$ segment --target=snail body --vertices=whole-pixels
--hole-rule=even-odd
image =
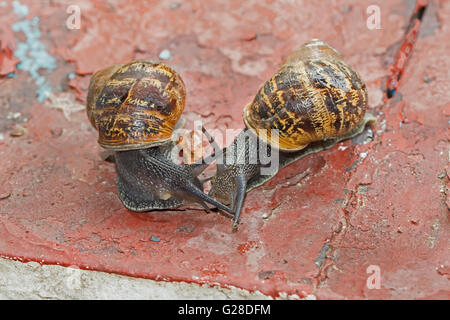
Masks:
[[[169,155],[176,144],[171,140],[174,128],[180,119],[185,103],[185,87],[182,79],[176,72],[166,65],[149,61],[134,61],[127,64],[118,64],[98,71],[91,77],[87,100],[87,114],[91,123],[98,132],[98,142],[103,148],[113,151],[117,172],[116,178],[118,197],[126,208],[139,212],[160,209],[173,209],[190,202],[198,202],[205,210],[209,209],[205,202],[233,214],[229,208],[203,192],[203,184],[198,176],[214,158],[215,153],[202,161],[188,165],[175,164]]]
[[[226,148],[224,165],[219,163],[217,173],[213,178],[210,194],[223,203],[229,205],[235,211],[234,226],[237,225],[246,190],[250,188],[260,185],[274,176],[275,172],[263,176],[259,173],[262,165],[260,159],[252,157],[256,161],[249,162],[251,156],[259,153],[258,147],[264,149],[269,155],[273,152],[279,152],[279,169],[308,154],[328,148],[340,141],[350,138],[362,132],[366,124],[375,120],[371,115],[365,116],[368,101],[366,86],[358,74],[345,62],[340,54],[321,40],[315,39],[305,44],[288,56],[276,74],[262,86],[251,103],[244,107],[243,117],[246,128],[237,137],[230,147]]]

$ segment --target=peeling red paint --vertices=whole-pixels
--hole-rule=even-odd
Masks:
[[[244,254],[250,250],[256,248],[258,248],[258,246],[256,241],[249,241],[244,243],[243,243],[239,245],[237,249],[240,253]]]
[[[77,99],[80,101],[84,102],[86,101],[89,84],[90,78],[89,76],[84,76],[76,75],[75,77],[69,80],[69,87],[74,90],[75,90]]]
[[[6,75],[15,71],[15,66],[19,61],[18,59],[14,58],[12,49],[7,45],[2,46],[0,42],[0,76],[2,76]]]

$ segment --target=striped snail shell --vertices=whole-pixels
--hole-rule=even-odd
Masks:
[[[279,140],[277,145],[271,145],[283,151],[295,151],[303,149],[311,142],[339,137],[348,133],[360,123],[364,116],[368,100],[366,86],[356,71],[345,62],[340,54],[321,40],[313,39],[288,56],[276,74],[261,87],[253,101],[244,108],[243,117],[246,126],[265,141],[273,144],[274,129],[278,130]]]
[[[166,65],[149,61],[134,61],[127,64],[117,64],[96,72],[91,78],[87,100],[87,114],[92,125],[98,130],[99,136],[98,141],[101,146],[107,149],[122,150],[129,150],[146,148],[160,145],[170,141],[175,125],[180,118],[184,108],[186,92],[184,82],[176,72]]]

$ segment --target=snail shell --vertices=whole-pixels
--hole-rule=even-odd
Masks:
[[[147,148],[167,143],[171,139],[174,126],[180,118],[185,105],[185,98],[186,92],[184,82],[176,72],[166,65],[149,61],[134,61],[127,64],[117,64],[96,72],[91,78],[87,100],[87,112],[90,122],[98,131],[99,135],[98,142],[102,147],[119,151]]]
[[[303,149],[311,142],[339,137],[346,134],[359,124],[363,118],[367,105],[368,100],[366,87],[360,76],[345,62],[340,54],[321,40],[313,39],[288,56],[283,64],[276,74],[264,84],[255,97],[253,101],[244,108],[243,116],[246,126],[264,140],[282,151],[295,151]],[[277,146],[272,137],[274,133],[274,129],[278,130],[279,139]]]

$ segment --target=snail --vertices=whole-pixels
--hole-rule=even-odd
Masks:
[[[197,177],[217,155],[213,153],[202,161],[187,165],[177,164],[171,160],[170,155],[176,143],[171,140],[174,128],[181,117],[185,102],[185,88],[183,80],[176,72],[166,65],[149,61],[134,61],[126,64],[117,64],[98,71],[91,77],[87,99],[87,114],[91,124],[98,132],[98,142],[103,148],[113,151],[117,174],[116,181],[118,197],[126,208],[138,212],[160,209],[173,209],[190,202],[198,202],[204,209],[209,210],[205,202],[231,214],[234,211],[203,192],[203,182]]]
[[[226,205],[230,205],[235,213],[232,227],[236,228],[246,192],[264,183],[273,177],[279,169],[307,155],[332,147],[338,142],[355,136],[361,133],[367,124],[376,121],[373,116],[365,113],[368,99],[366,87],[359,75],[345,62],[340,54],[321,40],[313,39],[288,56],[276,74],[262,86],[251,103],[247,104],[243,111],[243,119],[246,127],[224,151],[224,162],[217,164],[217,173],[212,179],[212,187],[209,194]],[[278,156],[278,166],[262,175],[262,167],[274,164],[260,157],[266,153],[268,160]],[[215,150],[219,146],[214,144]]]

